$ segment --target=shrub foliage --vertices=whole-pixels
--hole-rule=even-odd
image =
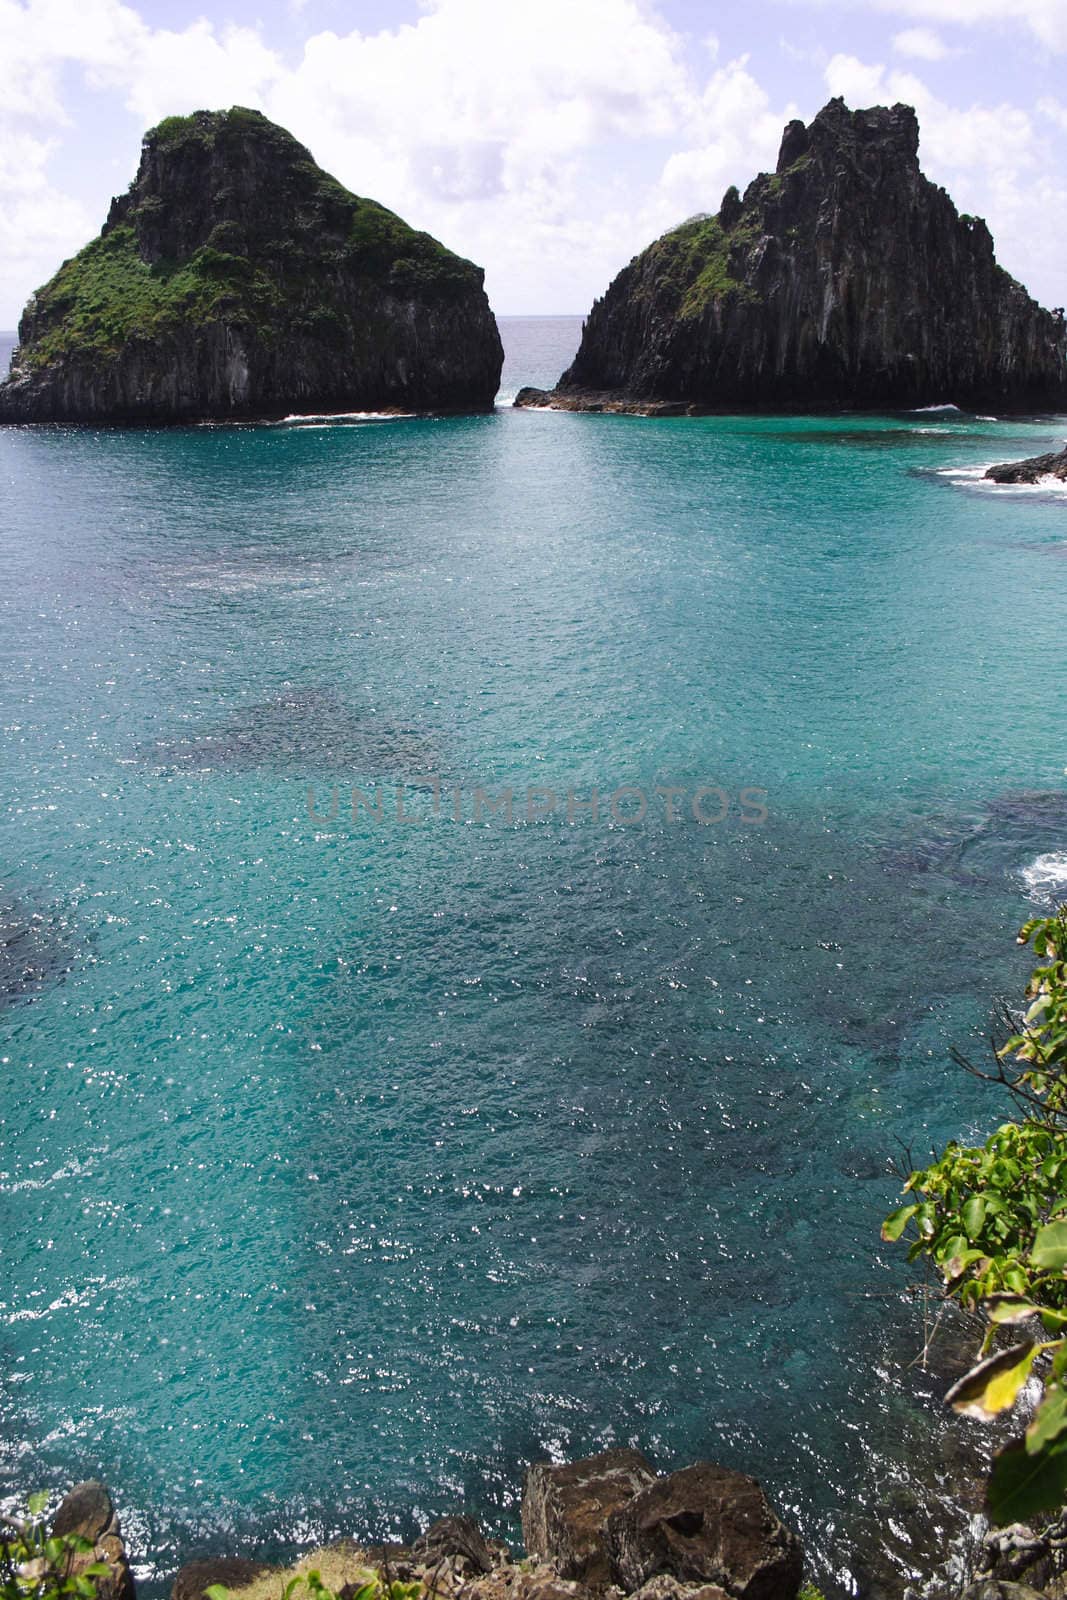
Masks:
[[[987,1487],[988,1510],[1000,1525],[1061,1507],[1067,1499],[1067,909],[1051,917],[1032,919],[1020,931],[1019,942],[1031,945],[1038,960],[1027,987],[1025,1011],[996,1055],[995,1077],[1015,1098],[1017,1116],[997,1128],[983,1146],[965,1147],[953,1141],[929,1167],[911,1172],[904,1187],[910,1199],[886,1219],[881,1234],[889,1242],[909,1238],[911,1259],[925,1258],[936,1270],[944,1294],[982,1317],[986,1327],[976,1365],[949,1391],[945,1401],[962,1414],[988,1420],[1012,1408],[1032,1376],[1042,1381],[1041,1399],[1024,1433],[997,1453]]]
[[[108,1575],[109,1569],[106,1563],[83,1564],[74,1572],[75,1557],[90,1553],[93,1547],[89,1541],[78,1535],[49,1536],[44,1518],[48,1495],[41,1492],[28,1500],[28,1515],[24,1520],[0,1516],[0,1600],[96,1600],[96,1579]]]

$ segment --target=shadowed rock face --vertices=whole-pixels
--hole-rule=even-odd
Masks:
[[[319,168],[303,145],[255,111],[236,109],[168,119],[146,134],[138,174],[127,193],[114,201],[101,235],[61,268],[25,308],[9,380],[0,386],[0,421],[173,421],[282,416],[298,412],[488,410],[498,387],[503,352],[484,291],[482,271],[372,201],[356,197]]]
[[[1067,482],[1067,446],[1063,451],[1050,453],[1017,462],[998,464],[990,467],[985,474],[985,478],[1004,485],[1036,485],[1046,476]]]
[[[466,1571],[476,1575],[484,1575],[493,1569],[494,1555],[475,1520],[463,1513],[436,1520],[415,1542],[412,1551],[414,1559],[426,1566],[434,1566],[449,1561],[462,1563]]]
[[[839,98],[830,102],[809,126],[793,121],[785,130],[776,173],[756,177],[744,193],[729,189],[716,216],[695,217],[660,238],[625,267],[591,311],[576,358],[552,393],[524,390],[515,403],[601,410],[858,409],[904,408],[946,402],[976,409],[1025,410],[1067,407],[1067,330],[1062,313],[1044,311],[996,262],[985,222],[958,214],[947,193],[922,176],[917,157],[919,131],[915,112],[905,105],[851,112]]]
[[[172,1600],[207,1600],[206,1592],[209,1587],[217,1584],[234,1591],[247,1587],[260,1578],[277,1570],[266,1564],[235,1557],[218,1557],[186,1564],[177,1573],[172,1588]]]

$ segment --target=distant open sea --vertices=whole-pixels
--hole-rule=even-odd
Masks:
[[[150,1596],[182,1560],[209,1549],[271,1554],[339,1533],[404,1536],[461,1501],[513,1540],[524,1465],[632,1442],[666,1469],[703,1455],[755,1473],[804,1537],[828,1591],[878,1593],[949,1546],[978,1428],[941,1415],[942,1374],[910,1366],[923,1331],[901,1252],[878,1241],[899,1189],[887,1160],[993,1127],[1006,1107],[949,1063],[951,1045],[979,1053],[995,996],[1018,997],[1027,964],[1015,928],[1067,887],[1066,495],[983,488],[981,466],[1053,447],[1064,421],[999,422],[940,412],[899,417],[644,419],[513,411],[361,425],[0,430],[0,1497],[99,1475],[114,1488]],[[577,347],[579,318],[504,319],[506,400],[522,382],[551,383]]]

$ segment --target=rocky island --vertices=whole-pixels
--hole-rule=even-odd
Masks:
[[[1067,409],[1067,328],[1062,311],[1045,311],[996,262],[989,230],[981,219],[959,214],[947,193],[923,176],[918,159],[919,129],[915,111],[904,104],[851,112],[840,98],[831,100],[808,126],[794,120],[785,129],[775,173],[757,176],[742,195],[728,188],[717,215],[698,215],[663,235],[628,264],[591,309],[576,358],[553,391],[521,390],[515,404],[657,413],[913,408],[943,403],[983,410]]]
[[[486,411],[493,405],[503,359],[498,330],[483,288],[483,272],[372,200],[357,197],[322,170],[290,134],[254,110],[238,109],[167,118],[145,136],[139,170],[128,192],[114,200],[101,234],[62,267],[25,307],[9,379],[0,386],[0,422],[165,422],[279,417],[292,413],[379,411]]]

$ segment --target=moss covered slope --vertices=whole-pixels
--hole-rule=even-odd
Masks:
[[[483,290],[481,271],[376,202],[355,196],[317,166],[304,146],[256,111],[236,109],[168,118],[145,136],[139,171],[127,194],[114,201],[101,235],[60,268],[25,309],[11,379],[0,388],[0,417],[19,420],[178,419],[281,414],[291,410],[482,409],[491,404],[500,376],[499,336]]]

